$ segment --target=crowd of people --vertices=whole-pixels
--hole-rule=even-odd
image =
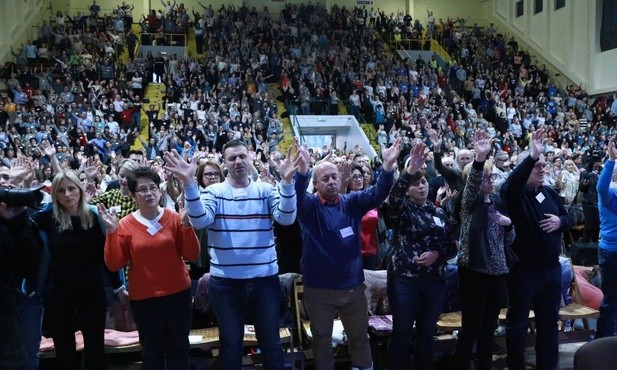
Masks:
[[[168,2],[142,19],[148,33],[194,32],[198,55],[192,58],[135,53],[132,6],[123,3],[112,15],[101,15],[95,0],[89,16],[58,13],[53,26],[43,22],[40,37],[14,53],[17,61],[4,69],[9,95],[0,102],[0,189],[43,187],[45,208],[38,211],[13,206],[1,197],[2,262],[7,318],[1,331],[13,339],[6,351],[17,366],[37,367],[43,308],[62,368],[76,368],[73,327],[63,319],[75,320],[84,333],[86,367],[101,366],[105,306],[112,300],[128,301],[137,324],[146,368],[189,368],[190,285],[194,272],[210,272],[210,296],[221,333],[221,361],[224,368],[240,368],[244,317],[253,319],[266,368],[282,367],[281,343],[278,334],[278,272],[302,272],[318,369],[332,367],[330,339],[334,315],[339,314],[348,335],[352,365],[366,370],[372,366],[366,328],[363,269],[386,269],[394,323],[388,354],[389,369],[410,368],[410,337],[416,325],[414,369],[431,368],[433,332],[445,298],[444,265],[457,255],[463,322],[456,353],[460,369],[470,369],[475,344],[477,368],[490,368],[496,316],[508,293],[507,343],[509,368],[524,369],[523,353],[529,308],[534,308],[538,330],[537,362],[544,368],[557,367],[558,258],[562,234],[575,223],[585,222],[584,241],[600,241],[604,299],[598,335],[614,335],[614,240],[614,181],[616,96],[591,98],[578,86],[556,87],[545,68],[532,62],[528,53],[492,28],[468,27],[464,18],[437,21],[429,10],[427,27],[408,13],[386,15],[381,9],[333,7],[327,11],[321,4],[287,5],[278,17],[265,9],[202,6],[191,21],[185,5]],[[298,140],[285,152],[278,146],[285,135],[281,114],[338,113],[341,100],[358,119],[374,123],[380,156],[371,159],[358,148],[307,148]],[[440,39],[453,61],[403,59],[390,53],[389,34]],[[143,102],[143,93],[151,81],[165,83],[165,96],[161,102]],[[145,121],[149,139],[141,141],[144,150],[132,149]],[[280,84],[281,97],[272,96],[270,83]],[[118,58],[125,45],[130,53],[127,63]],[[277,98],[286,102],[287,112],[278,112]],[[189,275],[183,260],[194,264]],[[87,238],[91,249],[81,248]],[[80,294],[89,285],[89,296]]]

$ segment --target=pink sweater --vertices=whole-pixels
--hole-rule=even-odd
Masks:
[[[193,260],[198,258],[200,250],[199,242],[192,227],[181,227],[179,215],[165,208],[163,215],[159,221],[162,227],[155,235],[150,235],[147,231],[147,227],[141,223],[131,214],[121,219],[117,228],[113,233],[107,233],[104,256],[107,267],[112,271],[118,271],[130,262],[130,273],[129,296],[131,300],[138,300],[169,295],[185,290],[190,286],[190,277],[182,259]]]

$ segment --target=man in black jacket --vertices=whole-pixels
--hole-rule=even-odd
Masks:
[[[25,369],[27,364],[33,363],[37,359],[33,358],[28,359],[29,346],[25,346],[18,312],[19,306],[24,304],[26,293],[21,291],[23,279],[36,282],[42,250],[38,245],[20,244],[14,243],[10,236],[20,232],[21,226],[16,222],[11,221],[17,213],[24,212],[21,208],[8,208],[5,203],[0,203],[0,339],[0,369]],[[1,171],[7,167],[0,167],[0,177],[8,176],[8,171]],[[0,190],[7,190],[4,180],[0,180]],[[40,331],[37,339],[40,340]]]
[[[512,247],[519,260],[511,269],[507,279],[508,305],[506,333],[507,361],[509,370],[525,370],[524,346],[528,328],[528,316],[530,308],[534,310],[537,330],[536,339],[536,368],[549,370],[558,368],[558,315],[561,299],[561,267],[559,262],[562,232],[571,228],[574,222],[561,203],[558,193],[548,187],[543,186],[546,163],[544,157],[544,130],[540,129],[533,133],[531,150],[520,154],[518,158],[518,164],[501,188],[501,195],[507,206],[512,222],[516,229],[516,236]]]
[[[585,170],[581,172],[579,186],[579,190],[582,195],[581,201],[582,203],[584,218],[584,228],[583,241],[584,243],[593,242],[598,242],[600,227],[600,223],[598,207],[598,194],[596,188],[599,174],[602,169],[602,161],[598,158],[589,158],[589,164]]]

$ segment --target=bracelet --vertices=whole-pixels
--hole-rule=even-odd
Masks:
[[[114,289],[114,294],[117,294],[127,289],[126,288],[124,285],[123,285],[118,288]]]

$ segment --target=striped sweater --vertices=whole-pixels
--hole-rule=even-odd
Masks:
[[[267,183],[251,181],[246,188],[234,188],[227,181],[209,186],[205,191],[200,192],[197,186],[185,187],[186,205],[191,224],[197,229],[208,227],[208,249],[211,259],[211,276],[241,279],[269,276],[277,274],[278,270],[272,219],[283,225],[291,225],[296,217],[296,197],[293,183],[285,185],[279,183],[276,188]]]

